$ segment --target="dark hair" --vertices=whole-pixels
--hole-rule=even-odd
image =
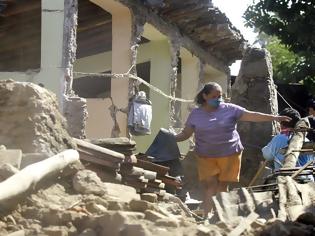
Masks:
[[[200,105],[204,104],[206,102],[204,98],[203,99],[203,94],[207,94],[206,95],[210,93],[214,90],[220,90],[220,91],[222,90],[221,86],[217,83],[213,82],[208,82],[210,83],[205,84],[203,88],[199,91],[195,98],[195,102]]]
[[[307,103],[307,108],[311,108],[315,109],[315,100],[313,99],[309,99]]]
[[[285,109],[281,111],[279,115],[286,116],[290,117],[292,119],[289,122],[283,121],[280,123],[284,126],[290,128],[294,128],[296,124],[301,118],[301,117],[298,111],[292,108],[285,108]]]

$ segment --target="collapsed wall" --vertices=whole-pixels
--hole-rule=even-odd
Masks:
[[[26,82],[15,82],[11,80],[0,81],[0,125],[1,129],[0,136],[0,143],[11,149],[21,149],[25,153],[46,153],[49,155],[55,154],[65,149],[76,147],[66,130],[66,121],[60,113],[58,107],[56,96],[51,92],[46,89],[34,84]]]
[[[278,106],[276,88],[272,76],[272,66],[270,54],[266,49],[253,48],[249,47],[246,51],[243,58],[239,74],[232,88],[232,103],[234,103],[244,107],[249,110],[272,114],[276,114],[278,111]],[[248,122],[240,122],[238,125],[238,130],[240,134],[242,142],[245,148],[242,160],[241,183],[247,185],[249,181],[253,178],[259,167],[259,162],[263,159],[261,153],[261,148],[269,142],[272,134],[274,134],[276,130],[275,124],[271,122],[258,123]]]

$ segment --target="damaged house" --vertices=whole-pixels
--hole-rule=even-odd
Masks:
[[[210,81],[218,82],[223,88],[225,94],[229,95],[230,77],[229,66],[236,60],[241,59],[245,46],[245,42],[241,34],[219,10],[213,6],[210,0],[189,0],[185,1],[173,0],[72,0],[68,1],[62,0],[22,0],[18,1],[2,1],[0,11],[0,34],[1,40],[0,79],[11,78],[15,80],[33,82],[41,85],[57,94],[61,109],[67,118],[74,137],[101,138],[115,136],[128,136],[127,121],[129,100],[138,89],[145,91],[152,103],[153,115],[151,126],[152,135],[139,137],[135,137],[139,151],[145,151],[161,127],[180,127],[186,118],[197,90],[204,83]],[[155,87],[150,88],[133,79],[114,79],[100,74],[127,74],[136,75]],[[173,101],[165,95],[186,99],[184,102]]]
[[[295,134],[286,151],[285,168],[268,176],[270,183],[254,186],[255,179],[246,187],[220,193],[213,198],[215,211],[206,219],[199,216],[198,202],[193,201],[186,205],[174,194],[183,189],[183,183],[170,173],[170,168],[153,162],[146,154],[133,155],[134,145],[140,153],[147,148],[160,128],[181,128],[192,105],[192,99],[198,89],[207,81],[217,81],[223,88],[224,94],[230,97],[230,78],[229,65],[244,55],[239,77],[233,87],[232,101],[253,110],[258,103],[261,111],[273,113],[277,111],[277,99],[271,105],[270,98],[276,98],[271,69],[271,61],[266,50],[247,49],[242,35],[209,0],[53,0],[0,0],[0,79],[5,81],[0,81],[0,159],[4,162],[0,167],[0,235],[205,235],[314,235],[315,223],[314,212],[315,186],[313,182],[299,183],[295,180],[304,175],[314,175],[315,171],[311,161],[300,168],[295,166],[298,153],[306,151],[314,153],[314,143],[308,147],[303,144],[305,133],[310,128],[304,120],[299,121]],[[111,139],[104,148],[83,138],[96,139],[129,135],[127,127],[129,102],[139,90],[144,91],[152,103],[153,115],[150,135],[134,137],[135,141],[117,144]],[[262,142],[269,134],[272,125],[256,127],[247,124],[240,128],[247,134],[244,143],[257,141]],[[183,167],[193,174],[193,166],[187,154]],[[245,172],[259,173],[254,165],[248,165]],[[15,83],[7,78],[34,83]],[[191,181],[195,187],[198,181],[185,174]],[[59,109],[68,120],[69,134],[66,122]],[[251,163],[259,164],[257,160],[252,158]]]

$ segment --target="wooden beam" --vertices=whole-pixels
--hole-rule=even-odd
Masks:
[[[81,150],[79,150],[80,158],[81,160],[89,162],[100,165],[106,167],[108,167],[112,169],[117,170],[120,168],[120,163],[111,162],[111,161],[104,159],[98,158],[92,154]]]
[[[41,1],[37,0],[28,0],[22,1],[20,0],[19,2],[13,3],[9,5],[7,9],[4,10],[6,11],[1,12],[0,15],[4,17],[15,16],[22,13],[36,9],[41,8]]]
[[[99,157],[100,159],[104,159],[112,162],[119,163],[123,162],[125,158],[125,157],[123,154],[113,151],[109,149],[104,148],[79,139],[73,138],[74,141],[77,145],[80,150],[90,153],[92,155]]]
[[[154,171],[158,173],[158,175],[165,175],[169,172],[170,168],[147,161],[139,159],[138,158],[137,163],[134,164],[135,166],[152,171]]]

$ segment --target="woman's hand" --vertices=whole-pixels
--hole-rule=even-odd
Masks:
[[[192,128],[186,126],[179,134],[175,135],[175,138],[177,142],[179,142],[183,141],[187,139],[191,136],[194,131]]]
[[[275,121],[279,122],[283,122],[283,121],[287,122],[291,121],[291,118],[287,116],[275,116]]]

